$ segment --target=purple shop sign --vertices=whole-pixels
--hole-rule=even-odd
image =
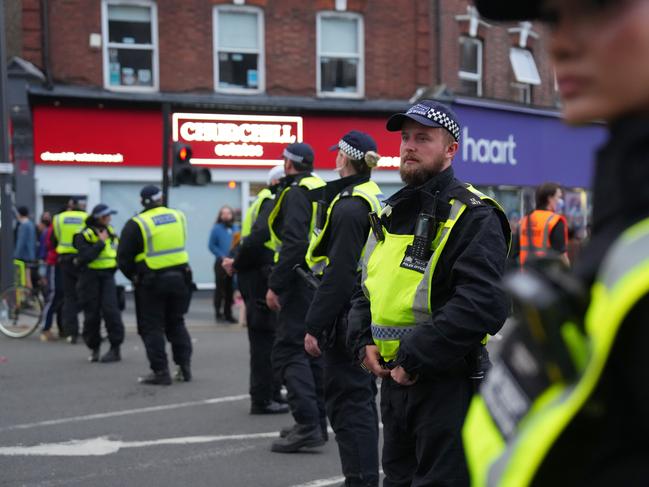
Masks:
[[[533,110],[506,110],[501,106],[477,106],[470,102],[457,101],[452,105],[462,127],[459,150],[453,165],[458,178],[475,184],[486,185],[497,185],[534,186],[546,181],[554,181],[568,187],[590,188],[592,172],[596,150],[606,139],[605,125],[595,124],[579,127],[567,126],[555,113]]]

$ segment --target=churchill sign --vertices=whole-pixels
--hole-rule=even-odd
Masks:
[[[282,151],[287,144],[303,141],[303,117],[290,116],[244,115],[222,114],[174,113],[172,119],[172,140],[191,144],[193,155],[191,162],[195,164],[218,166],[239,166],[254,167],[273,166],[282,162]]]

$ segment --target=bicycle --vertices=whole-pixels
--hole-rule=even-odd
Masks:
[[[32,334],[40,325],[43,318],[43,304],[38,287],[31,288],[25,287],[26,279],[26,268],[30,266],[21,261],[14,261],[14,265],[16,270],[15,282],[16,284],[4,290],[0,296],[0,332],[10,338],[23,338]]]

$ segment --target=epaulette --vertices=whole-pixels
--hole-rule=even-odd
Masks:
[[[465,204],[468,208],[472,208],[481,206],[485,206],[486,204],[479,196],[471,191],[466,187],[462,185],[458,185],[449,191],[448,196],[458,200]]]

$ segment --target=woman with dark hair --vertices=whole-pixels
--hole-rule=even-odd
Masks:
[[[234,224],[234,211],[230,206],[224,205],[219,211],[216,222],[211,231],[208,245],[210,250],[216,258],[214,266],[215,278],[214,304],[215,312],[215,317],[217,321],[224,319],[227,323],[235,323],[238,321],[232,317],[233,291],[233,278],[226,273],[221,264],[223,259],[229,256],[231,251],[232,245],[233,234],[238,231]]]

